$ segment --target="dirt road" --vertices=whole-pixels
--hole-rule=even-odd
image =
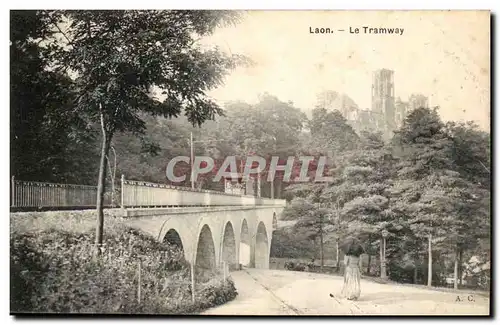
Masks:
[[[276,270],[250,269],[231,273],[239,294],[236,299],[222,306],[208,310],[203,314],[212,315],[489,315],[489,298],[480,295],[463,292],[444,292],[402,285],[380,284],[365,280],[361,281],[362,294],[359,300],[354,302],[338,298],[343,281],[342,277],[311,273]],[[334,298],[329,297],[330,293],[334,294]]]

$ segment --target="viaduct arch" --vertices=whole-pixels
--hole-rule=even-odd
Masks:
[[[237,269],[240,265],[253,268],[269,268],[269,256],[273,230],[276,229],[277,218],[285,206],[260,206],[246,207],[233,207],[171,208],[142,210],[142,212],[130,211],[124,221],[130,225],[152,235],[160,241],[168,242],[178,247],[183,251],[185,259],[194,267],[196,276],[202,276],[207,270],[220,268],[224,265],[231,270]]]

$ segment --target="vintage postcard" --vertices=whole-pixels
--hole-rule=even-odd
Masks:
[[[490,61],[491,13],[487,11],[348,11],[10,10],[10,315],[40,314],[151,315],[284,315],[491,316],[491,196]]]

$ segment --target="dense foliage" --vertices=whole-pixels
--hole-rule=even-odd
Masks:
[[[181,250],[174,246],[157,242],[156,240],[131,229],[113,233],[107,236],[103,245],[104,251],[101,258],[96,258],[92,251],[93,243],[93,232],[78,233],[52,229],[34,233],[13,233],[11,237],[11,312],[72,313],[181,314],[198,312],[207,308],[222,304],[233,299],[237,293],[231,278],[225,280],[215,271],[211,274],[209,282],[197,283],[196,299],[193,304],[191,294],[190,269]],[[139,260],[141,264],[141,302],[138,301]]]
[[[407,282],[445,285],[446,278],[455,277],[457,282],[464,280],[473,286],[486,288],[475,277],[484,277],[485,269],[490,260],[488,243],[490,238],[490,143],[489,135],[472,124],[443,123],[436,110],[420,108],[410,113],[389,143],[384,142],[380,134],[363,132],[356,139],[356,146],[340,147],[332,143],[331,148],[337,148],[331,161],[333,181],[325,185],[311,184],[297,184],[287,188],[288,195],[293,199],[283,214],[284,219],[297,221],[293,227],[295,241],[316,237],[323,232],[325,240],[342,238],[349,235],[354,235],[363,239],[368,254],[388,264],[379,271],[388,274],[391,279]],[[342,126],[345,120],[332,114],[337,121],[320,125],[336,125],[336,133],[330,130],[326,131],[332,139],[342,139],[352,134],[348,126]],[[468,260],[474,256],[481,256],[482,271],[474,275],[463,276],[462,268],[468,268]],[[274,255],[287,249],[275,248]],[[337,137],[338,132],[347,134]],[[295,243],[289,242],[289,246],[294,247]],[[385,251],[381,248],[385,241]],[[286,245],[282,239],[280,245]]]
[[[284,182],[282,173],[277,173],[274,183],[267,180],[267,171],[263,169],[262,195],[289,199],[290,203],[283,215],[284,219],[297,222],[290,229],[276,231],[270,253],[278,257],[336,258],[338,241],[349,234],[363,238],[370,262],[366,272],[386,272],[393,280],[440,285],[451,275],[482,287],[489,286],[491,211],[490,135],[471,123],[444,123],[436,110],[422,108],[412,111],[388,143],[378,133],[356,132],[340,112],[326,107],[328,102],[338,97],[336,93],[323,94],[309,118],[291,102],[281,100],[270,94],[263,94],[257,103],[232,102],[220,107],[207,96],[207,91],[221,84],[226,73],[245,61],[242,57],[225,55],[214,49],[204,50],[195,43],[198,39],[209,34],[219,25],[238,21],[235,13],[206,11],[11,11],[11,172],[17,179],[94,185],[108,175],[108,182],[118,184],[120,174],[125,174],[127,178],[162,183],[166,182],[165,169],[170,158],[190,155],[189,137],[194,134],[194,154],[210,156],[218,163],[231,154],[241,160],[250,155],[269,156],[328,156],[327,172],[334,180],[328,184]],[[47,267],[42,248],[27,244],[22,263],[32,263],[35,271]],[[195,186],[205,189],[222,189],[221,182],[211,182],[212,172],[198,179]],[[115,180],[106,169],[115,158],[117,163]],[[178,164],[179,172],[189,174],[189,166]],[[387,270],[381,270],[382,260],[387,261]],[[188,179],[175,185],[190,185]],[[471,257],[479,260],[471,264]]]
[[[119,132],[143,136],[145,128],[144,115],[160,116],[170,118],[184,115],[191,124],[198,126],[222,112],[221,108],[207,95],[208,91],[222,84],[224,76],[235,67],[248,61],[240,55],[227,55],[215,48],[203,48],[198,40],[213,33],[216,27],[237,22],[239,13],[229,11],[121,10],[43,10],[11,13],[11,56],[14,69],[11,74],[15,77],[11,112],[16,116],[14,128],[33,137],[44,136],[37,128],[51,127],[51,121],[56,121],[56,125],[62,128],[61,133],[50,133],[61,145],[44,144],[64,156],[70,154],[62,150],[72,145],[63,137],[70,132],[66,129],[77,124],[70,119],[77,117],[80,123],[78,130],[89,136],[95,133],[97,126],[100,133],[100,146],[98,178],[96,245],[102,244],[103,236],[102,230],[104,221],[103,205],[110,150],[113,138]],[[14,151],[41,141],[32,141],[21,134]],[[43,151],[27,160],[36,164],[36,159],[48,154]],[[38,168],[27,174],[31,177],[42,171]],[[23,98],[25,92],[33,92],[26,102]],[[14,162],[14,166],[23,161],[23,154],[18,153],[20,159]],[[30,71],[27,79],[22,72],[26,67]],[[151,151],[157,149],[146,142],[146,146]],[[53,110],[60,113],[62,118],[52,114]],[[31,126],[35,127],[34,132],[30,132]],[[18,177],[26,176],[21,172]],[[15,140],[17,135],[10,135]]]
[[[22,180],[59,182],[64,183],[94,184],[97,177],[98,157],[94,146],[91,126],[83,121],[80,115],[72,109],[71,103],[75,98],[74,88],[71,79],[63,73],[46,69],[50,61],[51,48],[43,47],[39,43],[51,34],[49,26],[39,13],[32,11],[11,11],[10,32],[10,114],[11,174]]]

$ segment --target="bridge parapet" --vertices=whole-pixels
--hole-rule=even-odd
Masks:
[[[199,190],[162,184],[139,181],[126,180],[122,177],[122,208],[133,207],[146,207],[151,206],[155,207],[192,206],[286,206],[286,200],[257,197],[246,195],[242,195],[206,190]]]

